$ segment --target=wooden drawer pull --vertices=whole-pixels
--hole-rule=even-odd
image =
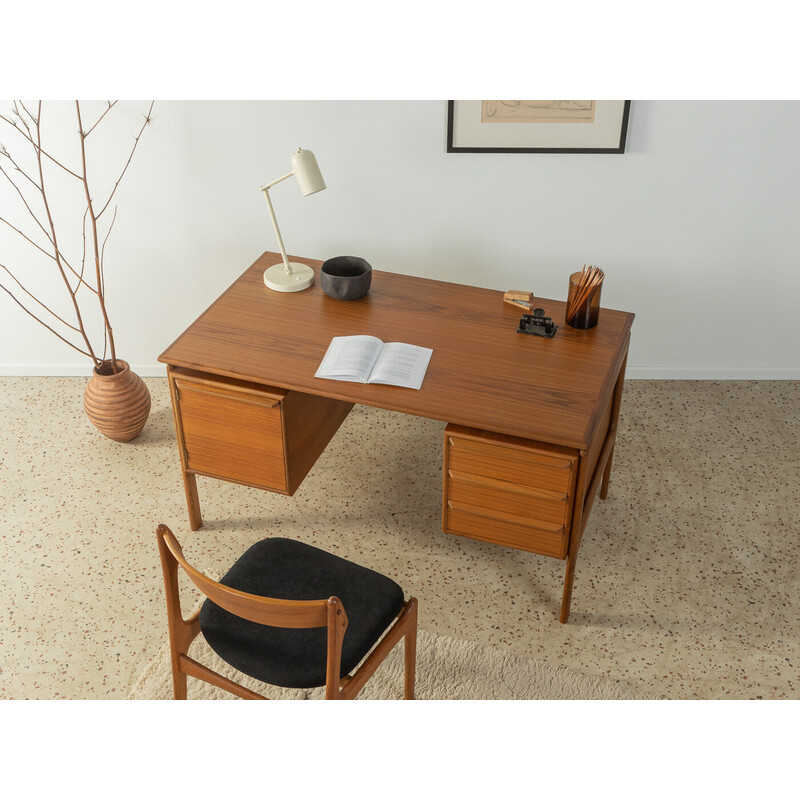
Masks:
[[[246,394],[228,389],[221,389],[219,390],[195,384],[188,384],[181,381],[176,381],[179,391],[196,393],[211,396],[217,399],[222,398],[234,400],[238,402],[254,404],[267,408],[276,408],[280,406],[282,401],[265,395],[251,394]]]

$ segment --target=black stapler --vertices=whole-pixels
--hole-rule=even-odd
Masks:
[[[552,338],[559,327],[553,323],[551,318],[544,315],[544,309],[540,308],[535,308],[532,314],[522,314],[517,332]]]

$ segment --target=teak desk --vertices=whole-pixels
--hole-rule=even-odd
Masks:
[[[191,527],[196,531],[202,523],[195,475],[219,478],[290,495],[294,493],[355,403],[447,421],[444,439],[443,531],[561,559],[567,561],[560,620],[568,620],[577,553],[596,493],[605,498],[608,487],[633,314],[602,308],[598,327],[585,331],[564,325],[564,302],[542,299],[537,302],[560,326],[553,339],[516,333],[521,312],[504,302],[500,292],[374,270],[371,291],[358,301],[338,301],[325,296],[318,283],[299,293],[276,293],[263,286],[263,269],[281,259],[277,253],[265,253],[246,271],[158,358],[167,368]],[[386,341],[401,341],[434,349],[421,390],[316,379],[314,375],[334,335],[372,334]],[[318,271],[321,261],[298,258]]]

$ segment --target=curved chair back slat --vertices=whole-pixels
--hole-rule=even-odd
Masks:
[[[170,530],[165,526],[159,526],[159,530],[169,551],[196,587],[215,604],[236,616],[261,624],[285,628],[305,628],[326,627],[328,623],[328,610],[329,598],[305,601],[285,600],[264,597],[243,592],[223,585],[200,572],[188,563],[178,542]]]

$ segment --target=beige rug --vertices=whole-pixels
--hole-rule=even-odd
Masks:
[[[416,697],[420,700],[621,700],[662,699],[638,692],[621,683],[584,676],[564,668],[525,658],[503,649],[486,647],[420,630],[418,634],[417,653]],[[202,638],[198,637],[190,648],[190,655],[205,665],[238,682],[273,699],[322,699],[323,689],[293,690],[269,686],[239,673],[217,657]],[[149,663],[134,684],[128,696],[132,700],[165,700],[173,697],[169,649],[165,648]],[[403,699],[403,647],[397,646],[360,693],[359,699]],[[189,677],[188,682],[188,699],[208,700],[237,698],[204,682]]]

